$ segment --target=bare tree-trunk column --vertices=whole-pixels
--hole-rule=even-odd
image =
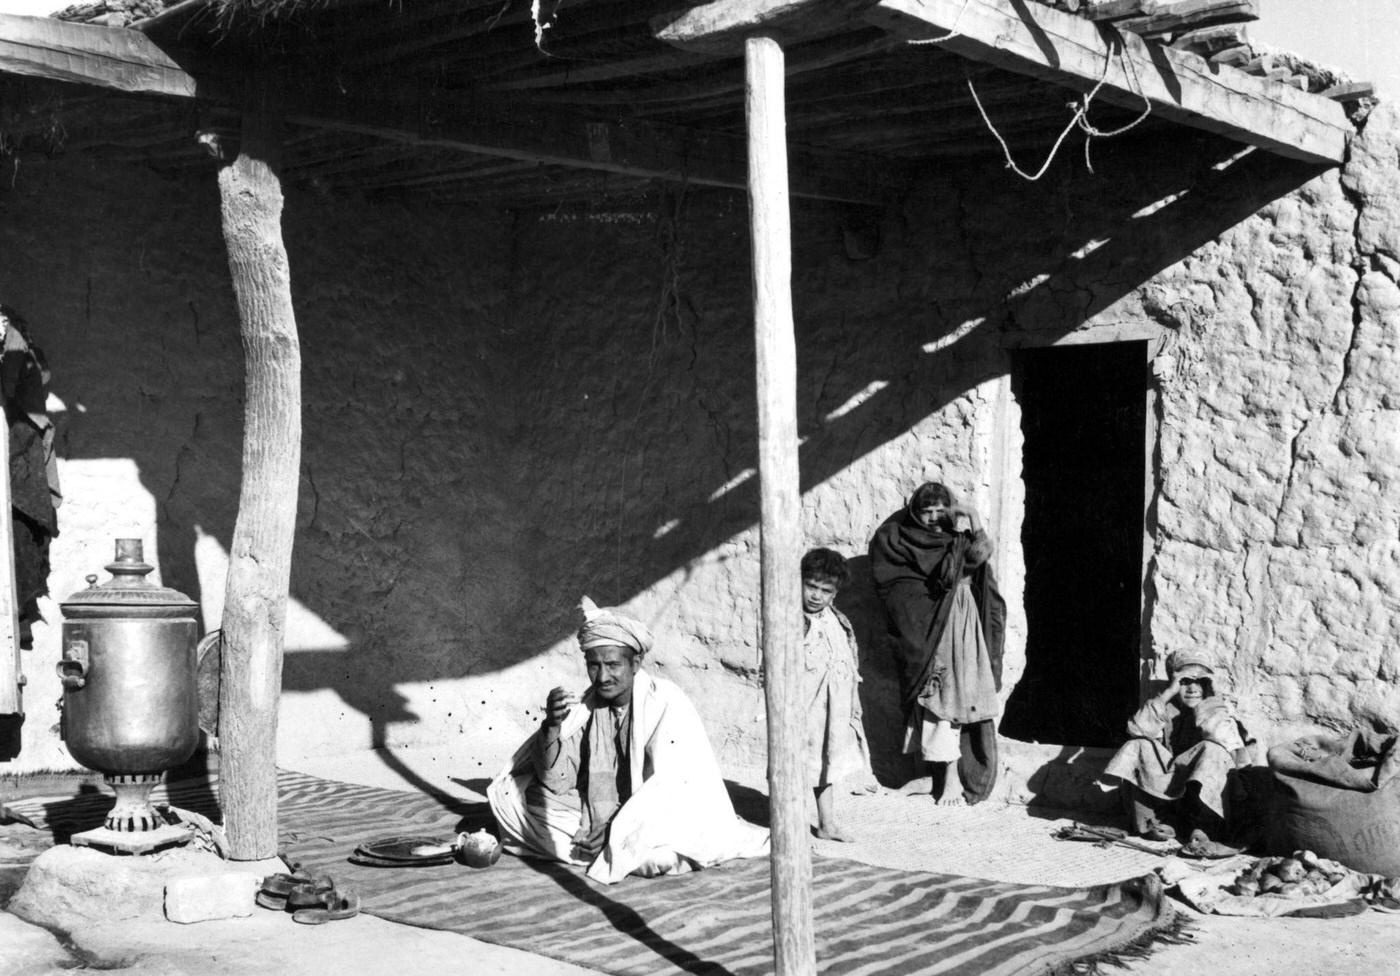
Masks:
[[[220,697],[221,794],[228,844],[234,860],[255,860],[275,856],[277,849],[276,735],[287,604],[298,494],[301,442],[300,351],[290,289],[289,263],[281,235],[282,192],[276,168],[280,145],[278,119],[262,107],[245,113],[239,154],[219,172],[222,224],[245,350],[246,390],[242,482],[231,551],[222,628],[222,675]]]
[[[801,671],[800,496],[796,407],[796,352],[790,293],[791,249],[784,97],[784,54],[777,42],[764,36],[745,40],[751,231],[753,254],[761,523],[762,645],[768,725],[768,765],[772,846],[772,899],[776,976],[813,976],[816,972],[813,925],[803,707],[797,684]]]
[[[14,544],[9,473],[7,465],[0,468],[0,716],[22,716],[24,675],[21,661],[16,580],[13,556]],[[0,423],[0,457],[9,458],[9,433],[7,424]],[[0,731],[0,762],[8,759],[4,734]],[[3,337],[4,326],[0,323],[0,341]],[[18,726],[14,733],[17,740]]]

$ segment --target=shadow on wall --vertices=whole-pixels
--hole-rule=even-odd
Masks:
[[[420,722],[399,687],[483,675],[531,661],[572,631],[578,596],[621,603],[697,566],[757,522],[748,252],[742,199],[695,195],[677,226],[645,213],[635,222],[430,212],[407,206],[333,202],[290,193],[285,222],[304,357],[304,471],[292,594],[350,640],[345,652],[289,654],[283,677],[288,691],[330,691],[372,723],[372,745],[381,745],[390,724]],[[1002,333],[1030,329],[1053,339],[1108,309],[1156,274],[1318,171],[1256,152],[1216,170],[1239,147],[1206,137],[1183,140],[1175,159],[1129,142],[1099,152],[1094,176],[1057,163],[1057,183],[1022,184],[992,167],[960,174],[907,202],[876,258],[855,263],[843,254],[840,211],[800,205],[794,215],[802,490],[808,492],[902,437],[1004,368]],[[8,201],[1,234],[7,279],[22,285],[6,296],[46,332],[56,392],[86,407],[61,426],[59,449],[64,458],[132,456],[159,508],[159,554],[165,583],[201,599],[193,552],[198,527],[229,548],[237,504],[241,443],[241,357],[211,175],[197,184],[178,183],[190,206],[166,206],[133,194],[128,220],[150,220],[149,247],[162,247],[170,266],[131,246],[120,221],[91,221],[80,198],[62,211],[40,193]],[[862,557],[841,603],[861,636],[867,718],[879,768],[898,765],[897,673],[877,637],[884,627]],[[65,239],[85,243],[88,274],[55,281]],[[930,464],[972,466],[973,459],[917,456],[892,481],[905,486]],[[852,556],[887,510],[850,530]],[[461,732],[471,734],[484,706],[461,702]],[[47,228],[45,247],[17,248],[14,236]],[[88,183],[85,191],[111,212],[111,191]],[[445,702],[435,722],[457,721],[456,703]],[[894,510],[902,488],[870,503]],[[142,175],[144,187],[170,191],[170,182]]]
[[[877,779],[885,786],[899,785],[907,780],[911,767],[902,752],[904,720],[901,710],[901,691],[897,677],[892,640],[888,637],[884,612],[871,577],[869,556],[861,555],[848,559],[852,582],[838,595],[837,608],[853,622],[859,646],[862,681],[859,690],[865,728]]]

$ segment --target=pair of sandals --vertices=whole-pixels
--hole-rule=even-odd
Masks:
[[[313,878],[294,867],[293,872],[269,875],[263,879],[255,899],[258,905],[271,910],[292,912],[293,921],[304,924],[317,924],[354,917],[360,910],[359,895],[352,890],[338,890],[328,874]]]
[[[1192,831],[1188,840],[1177,852],[1178,856],[1202,860],[1227,858],[1241,853],[1243,849],[1214,841],[1202,830],[1198,828]],[[1153,819],[1146,826],[1139,836],[1146,840],[1161,841],[1172,841],[1177,839],[1176,831],[1169,825]]]

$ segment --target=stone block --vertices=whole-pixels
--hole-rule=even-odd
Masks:
[[[100,920],[105,922],[160,918],[163,880],[152,872],[150,859],[109,855],[92,849],[59,846],[46,851],[33,861],[20,888],[8,906],[9,912],[36,924],[67,929],[77,921]]]
[[[236,876],[238,880],[225,881],[231,891],[237,887],[247,899],[248,910],[207,917],[224,918],[250,915],[257,880],[266,874],[285,869],[279,859],[259,862],[240,862],[237,870],[212,853],[179,848],[145,856],[121,856],[65,845],[52,848],[34,860],[7,910],[29,922],[67,931],[90,923],[155,922],[166,920],[167,885],[178,879],[199,879]],[[181,907],[177,911],[189,914],[197,909]],[[192,897],[186,904],[197,903]]]
[[[171,921],[186,924],[213,920],[246,917],[253,913],[258,879],[249,873],[233,871],[204,875],[189,875],[170,879],[165,886],[164,905],[166,918]]]

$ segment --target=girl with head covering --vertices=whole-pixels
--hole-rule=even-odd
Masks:
[[[991,540],[975,526],[970,513],[955,506],[952,494],[942,483],[925,483],[912,494],[907,505],[884,522],[872,537],[869,553],[876,588],[887,611],[901,667],[901,681],[906,722],[905,751],[933,764],[932,793],[943,805],[975,804],[990,795],[996,778],[996,721],[1004,637],[1005,607],[990,564]],[[959,784],[950,783],[949,768],[955,763]]]

